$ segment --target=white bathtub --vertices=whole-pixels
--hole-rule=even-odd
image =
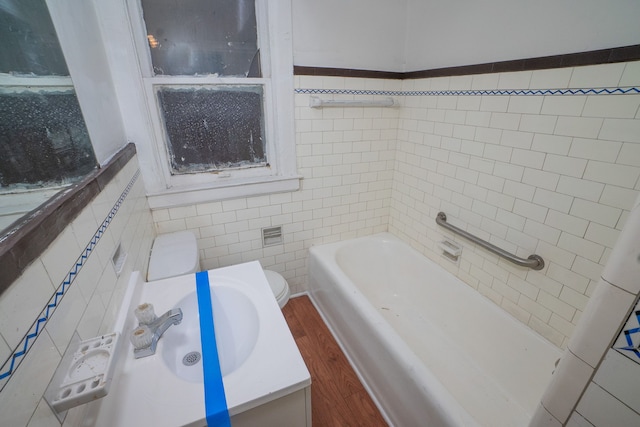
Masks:
[[[389,422],[396,426],[471,426],[504,427],[527,426],[551,375],[561,351],[464,283],[389,233],[375,235],[311,248],[309,261],[310,291],[312,299],[350,359]]]

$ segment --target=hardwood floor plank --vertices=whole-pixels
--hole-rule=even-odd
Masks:
[[[347,403],[351,410],[358,420],[358,425],[367,426],[388,426],[382,418],[377,407],[375,405],[365,390],[353,394],[346,398]]]
[[[312,377],[312,422],[314,427],[326,427],[365,426],[369,427],[388,426],[379,411],[362,385],[354,371],[329,330],[307,296],[301,296],[290,300],[283,310],[284,315]]]
[[[303,337],[306,334],[304,329],[294,310],[288,309],[286,305],[282,311],[286,321],[287,321],[290,330],[293,336],[296,341],[299,337]]]
[[[306,334],[314,336],[317,348],[323,355],[323,359],[329,371],[333,373],[333,381],[339,381],[341,385],[338,390],[342,397],[346,397],[354,393],[362,390],[362,386],[357,376],[345,357],[336,341],[319,314],[315,309],[308,297],[304,297],[308,299],[308,303],[300,304],[296,304],[291,308],[299,322],[304,322],[306,329]]]
[[[312,377],[311,395],[312,403],[312,424],[314,427],[321,426],[344,426],[349,425],[349,416],[351,409],[341,397],[337,386],[331,379],[331,373],[321,359],[316,356],[308,356],[315,352],[313,343],[311,343],[309,337],[304,337],[297,341],[304,359],[308,360],[307,365]],[[344,414],[348,414],[346,420]]]

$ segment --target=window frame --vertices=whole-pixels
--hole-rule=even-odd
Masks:
[[[138,60],[145,100],[149,114],[152,150],[156,153],[151,165],[158,172],[153,174],[155,181],[148,188],[163,188],[159,191],[152,191],[147,195],[151,208],[168,207],[269,193],[299,190],[301,178],[296,171],[293,94],[293,51],[291,37],[291,1],[256,0],[256,13],[258,40],[263,77],[257,78],[233,77],[220,77],[216,75],[178,76],[154,75],[140,0],[127,0],[133,39]],[[164,85],[170,86],[259,85],[263,86],[263,105],[266,141],[265,146],[268,166],[224,169],[219,171],[184,174],[172,174],[167,143],[167,136],[155,89]]]

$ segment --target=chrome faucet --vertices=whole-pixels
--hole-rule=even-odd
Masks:
[[[141,323],[137,329],[132,334],[137,335],[139,330],[141,335],[147,332],[142,328],[146,326],[151,334],[151,342],[146,346],[134,349],[134,356],[136,359],[146,357],[155,354],[158,341],[164,333],[170,326],[179,324],[182,320],[183,314],[181,308],[176,308],[168,311],[161,316],[149,323],[145,325]]]

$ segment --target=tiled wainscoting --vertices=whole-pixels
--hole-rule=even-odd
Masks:
[[[640,62],[570,68],[404,81],[404,93],[436,93],[432,96],[404,96],[399,124],[390,229],[558,346],[565,347],[595,286],[640,189]],[[449,222],[524,258],[535,252],[547,262],[542,272],[518,268],[459,237],[444,231],[433,221],[438,211],[445,211]],[[460,242],[464,247],[460,265],[454,265],[440,255],[437,244],[445,236]]]
[[[3,364],[0,370],[0,424],[8,426],[50,426],[60,424],[42,396],[74,333],[84,339],[111,332],[130,273],[135,270],[146,270],[151,244],[155,235],[151,214],[146,200],[143,182],[139,177],[137,156],[134,156],[79,215],[0,297],[0,359]],[[111,260],[119,244],[127,256],[121,275],[117,276]],[[79,425],[80,410],[72,409],[68,413],[65,425]]]
[[[640,61],[583,67],[412,80],[395,80],[311,76],[296,76],[296,146],[299,172],[303,177],[301,191],[153,211],[158,233],[190,229],[198,234],[202,267],[211,268],[259,258],[265,267],[279,271],[289,280],[295,293],[305,290],[308,246],[389,229],[560,347],[565,347],[595,286],[639,190],[640,162]],[[546,260],[543,271],[528,271],[514,266],[435,225],[435,216],[442,209],[450,222],[523,257],[536,252]],[[330,99],[373,99],[392,95],[401,106],[391,108],[309,108],[310,95]],[[436,245],[446,235],[465,246],[458,266],[441,257]],[[260,237],[261,228],[282,225],[285,244],[263,248]]]

